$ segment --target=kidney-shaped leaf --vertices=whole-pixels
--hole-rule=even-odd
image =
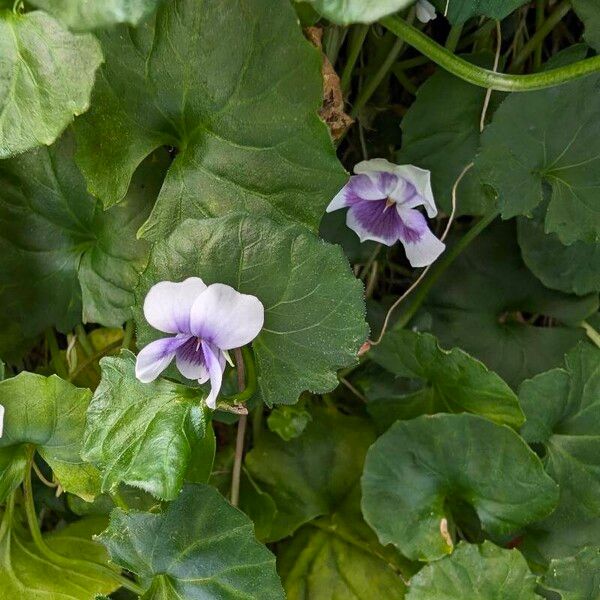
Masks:
[[[102,62],[101,50],[95,38],[89,34],[77,35],[71,33],[51,16],[41,11],[20,14],[0,8],[0,120],[0,159],[10,157],[40,145],[49,145],[59,136],[73,118],[87,110],[97,68]]]
[[[492,535],[505,535],[516,531],[524,525],[545,517],[555,506],[558,495],[557,485],[544,471],[540,460],[514,431],[505,426],[497,425],[481,417],[467,414],[455,415],[440,414],[420,417],[409,421],[399,421],[374,443],[367,455],[362,482],[363,497],[362,504],[364,517],[377,533],[382,544],[394,543],[406,557],[422,560],[434,560],[453,551],[453,544],[448,534],[454,517],[450,507],[460,502],[468,504],[476,511],[484,531]]]
[[[264,328],[253,343],[259,373],[258,378],[259,389],[267,405],[295,403],[301,392],[307,390],[317,393],[327,392],[336,387],[338,382],[335,371],[354,362],[358,349],[367,336],[362,287],[353,276],[340,248],[320,241],[300,226],[280,225],[266,218],[234,215],[225,218],[185,222],[167,238],[154,246],[148,267],[142,275],[136,294],[138,343],[140,347],[163,335],[145,323],[141,308],[145,297],[151,286],[163,280],[180,281],[191,276],[198,276],[207,284],[219,282],[232,286],[240,292],[257,296],[265,307]]]
[[[380,345],[373,349],[371,355],[375,361],[397,376],[403,378],[419,379],[423,383],[423,387],[407,396],[386,399],[386,401],[400,406],[405,402],[415,409],[421,407],[421,414],[441,412],[468,412],[480,415],[500,424],[506,424],[513,427],[519,427],[524,420],[516,395],[500,377],[488,369],[480,362],[458,348],[447,351],[441,349],[434,336],[424,333],[419,333],[408,330],[396,330],[388,333],[383,339]]]
[[[322,100],[321,56],[302,36],[289,0],[203,0],[173,0],[160,7],[156,17],[130,32],[122,26],[100,36],[106,60],[94,92],[91,111],[75,124],[78,135],[78,161],[88,180],[91,191],[108,205],[120,201],[126,193],[132,174],[145,156],[161,145],[175,146],[180,150],[168,173],[156,205],[143,234],[155,240],[172,231],[183,219],[222,215],[234,209],[290,218],[316,229],[327,203],[344,183],[344,172],[337,159],[325,125],[316,114]]]
[[[183,598],[218,598],[222,600],[236,600],[240,598],[251,600],[284,600],[283,590],[275,569],[275,557],[255,539],[252,522],[241,512],[229,504],[214,488],[204,485],[188,485],[174,502],[170,503],[163,513],[155,514],[134,511],[124,512],[118,509],[113,511],[109,528],[98,538],[108,549],[112,561],[139,576],[148,589],[141,599],[179,600]]]
[[[85,458],[97,466],[102,474],[102,491],[112,491],[123,483],[138,487],[162,499],[173,500],[182,488],[190,461],[195,449],[199,450],[206,431],[201,391],[162,379],[146,384],[139,382],[135,375],[135,357],[130,351],[123,351],[121,356],[104,358],[101,362],[102,378],[89,406],[83,453]]]
[[[442,559],[426,566],[412,578],[408,589],[407,600],[496,600],[534,600],[540,598],[535,592],[536,578],[530,570],[525,559],[517,549],[506,550],[486,541],[481,545],[473,545],[461,542],[451,556]]]
[[[0,503],[23,481],[29,451],[33,447],[48,464],[64,490],[74,493],[88,500],[92,500],[98,492],[98,472],[80,457],[81,446],[85,424],[85,416],[91,396],[89,390],[77,388],[55,375],[47,378],[33,373],[23,372],[15,377],[0,382],[0,403],[5,409],[3,434],[0,440]]]
[[[547,572],[541,580],[543,587],[553,591],[559,593],[562,600],[592,600],[600,597],[600,547],[587,547],[575,556],[561,559],[552,560]]]

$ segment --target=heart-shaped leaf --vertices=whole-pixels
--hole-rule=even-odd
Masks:
[[[517,427],[523,423],[524,417],[515,394],[504,381],[481,363],[458,348],[448,351],[442,350],[433,335],[405,330],[390,331],[372,352],[373,359],[398,377],[416,379],[423,382],[423,387],[404,396],[379,399],[379,411],[386,409],[398,418],[440,412],[467,412],[481,415],[497,423]]]
[[[182,488],[192,455],[197,451],[212,465],[211,452],[204,452],[205,419],[201,391],[183,386],[163,379],[147,384],[142,383],[135,377],[135,357],[130,351],[123,351],[119,357],[104,358],[101,362],[102,378],[89,406],[83,453],[85,458],[97,466],[102,474],[102,491],[113,491],[121,482],[138,487],[161,499],[174,500]]]
[[[327,204],[345,181],[344,171],[337,160],[327,129],[316,113],[322,101],[321,56],[303,37],[288,0],[206,0],[200,5],[194,0],[171,0],[160,8],[155,19],[145,22],[135,31],[120,27],[100,35],[106,61],[95,89],[91,111],[77,122],[78,159],[92,192],[108,206],[123,199],[135,169],[152,150],[164,145],[175,146],[179,151],[168,173],[156,205],[143,230],[144,236],[160,240],[186,218],[217,216],[233,211],[246,210],[301,222],[315,230]]]
[[[153,329],[145,322],[141,306],[150,287],[163,280],[180,281],[191,276],[200,277],[207,285],[218,282],[230,285],[240,292],[258,297],[265,307],[264,328],[252,344],[257,361],[259,390],[266,404],[294,404],[305,389],[319,394],[330,391],[339,384],[335,371],[355,362],[357,352],[367,335],[362,286],[353,276],[340,248],[326,244],[299,226],[278,224],[266,218],[234,215],[225,218],[185,222],[166,239],[155,244],[146,270],[143,274],[136,292],[136,317],[139,347],[166,335]]]
[[[102,52],[96,39],[90,34],[77,35],[70,33],[64,26],[49,15],[41,11],[20,14],[0,8],[0,115],[0,159],[7,158],[41,145],[48,145],[55,141],[75,116],[87,111],[96,71],[102,61]]]
[[[455,415],[439,414],[419,417],[409,421],[399,421],[374,443],[367,455],[362,482],[363,497],[362,502],[363,514],[383,544],[393,543],[406,556],[412,559],[432,561],[452,552],[453,544],[450,534],[456,515],[451,508],[462,502],[467,504],[476,511],[484,531],[493,536],[506,535],[517,531],[526,524],[544,518],[554,508],[558,495],[557,485],[544,471],[540,460],[514,431],[505,426],[497,425],[481,417],[468,414]]]
[[[98,473],[93,466],[84,462],[80,456],[86,412],[91,396],[89,390],[77,388],[55,375],[47,378],[33,373],[23,372],[15,377],[0,382],[0,403],[4,408],[4,430],[0,442],[0,502],[4,501],[9,494],[20,485],[23,480],[31,448],[35,449],[51,468],[56,478],[64,490],[78,495],[87,500],[92,500],[98,492]]]
[[[183,598],[218,598],[222,600],[236,600],[240,598],[251,600],[283,600],[284,596],[275,568],[275,557],[255,539],[251,521],[242,513],[230,505],[214,488],[204,485],[187,485],[174,502],[170,503],[162,514],[153,514],[135,511],[122,512],[119,508],[113,511],[109,528],[98,538],[108,549],[112,561],[137,575],[148,589],[141,599],[179,600]]]

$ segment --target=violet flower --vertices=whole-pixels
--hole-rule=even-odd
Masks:
[[[191,277],[181,282],[162,281],[153,286],[147,294],[144,304],[144,315],[149,324],[160,331],[176,335],[157,340],[144,347],[137,356],[136,377],[144,383],[154,381],[175,357],[177,368],[184,377],[204,383],[210,379],[211,389],[206,404],[211,408],[216,408],[216,400],[222,384],[222,377],[228,355],[226,351],[246,345],[255,338],[263,327],[264,319],[264,307],[256,297],[239,293],[230,286],[218,283],[206,286],[200,278]]]
[[[424,215],[415,208],[423,205],[430,219],[438,214],[430,183],[430,172],[411,165],[396,165],[384,159],[373,159],[358,163],[354,169],[355,174],[334,198],[327,208],[327,212],[349,207],[346,223],[360,238],[361,242],[372,240],[390,246],[399,241],[403,244],[408,260],[413,267],[424,267],[434,262],[445,249],[445,245],[430,230]]]
[[[427,0],[418,0],[416,6],[416,15],[419,21],[423,23],[427,23],[430,21],[435,19],[436,17],[435,7]]]

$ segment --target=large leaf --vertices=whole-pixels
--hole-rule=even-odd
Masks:
[[[600,50],[600,7],[595,0],[573,0],[573,7],[576,13],[583,22],[585,26],[585,30],[584,37],[588,44],[597,50]]]
[[[287,0],[234,0],[224,3],[219,0],[172,0],[159,9],[157,16],[131,32],[122,26],[100,36],[106,60],[94,92],[92,108],[76,125],[78,136],[78,160],[89,182],[90,190],[108,205],[123,199],[137,165],[154,149],[163,145],[176,146],[179,152],[168,173],[154,210],[143,230],[145,236],[158,240],[187,218],[219,216],[236,209],[294,219],[316,229],[327,203],[344,183],[344,172],[337,160],[327,129],[316,113],[322,101],[321,57],[301,35],[292,6]]]
[[[600,291],[600,243],[575,242],[568,246],[563,245],[555,234],[545,234],[543,224],[539,219],[518,218],[518,239],[523,260],[528,267],[547,287],[568,293],[573,293],[581,295]]]
[[[336,370],[355,361],[356,353],[367,335],[361,284],[352,275],[340,248],[326,244],[314,237],[302,227],[291,225],[283,226],[265,218],[233,215],[229,217],[185,222],[168,238],[154,245],[148,267],[143,274],[136,292],[136,315],[139,347],[163,335],[145,322],[141,309],[145,296],[152,285],[163,280],[180,281],[190,276],[200,276],[206,284],[218,282],[230,285],[242,293],[256,295],[265,307],[265,327],[253,343],[258,370],[258,382],[260,393],[267,404],[293,404],[304,389],[319,393],[330,391],[337,386]]]
[[[64,490],[74,493],[88,500],[92,500],[98,491],[98,474],[91,465],[84,463],[80,456],[81,445],[85,423],[85,416],[91,394],[88,390],[78,388],[54,375],[47,378],[33,373],[23,372],[15,377],[0,382],[0,403],[5,410],[3,435],[0,439],[0,502],[4,501],[9,493],[18,487],[23,480],[30,450],[34,448],[48,464]]]
[[[531,216],[533,211],[543,200],[543,186],[551,186],[550,197],[543,219],[545,232],[557,234],[562,243],[569,244],[577,241],[596,242],[600,239],[600,213],[597,200],[600,189],[600,180],[596,176],[600,161],[600,98],[597,92],[600,82],[600,76],[590,76],[568,84],[526,94],[512,94],[500,106],[482,136],[482,147],[475,164],[481,181],[495,187],[503,218],[519,215]]]
[[[67,136],[50,148],[42,148],[0,163],[0,249],[3,259],[0,265],[0,302],[3,307],[0,323],[16,325],[24,337],[31,338],[53,324],[65,332],[83,319],[111,326],[119,326],[131,316],[130,307],[133,303],[133,289],[139,272],[146,264],[148,244],[135,238],[136,230],[148,214],[158,188],[157,176],[163,163],[149,160],[139,172],[126,201],[119,206],[107,211],[85,191],[85,183],[72,158],[72,140]],[[0,352],[11,346],[9,338],[0,348]]]
[[[486,541],[481,545],[472,545],[465,543],[460,543],[452,555],[426,566],[411,579],[407,600],[492,600],[533,600],[541,597],[535,593],[536,579],[529,569],[527,563],[519,551],[502,549]]]
[[[402,148],[396,160],[401,164],[413,164],[431,171],[432,187],[437,204],[447,213],[451,211],[453,185],[464,168],[473,161],[480,144],[480,119],[486,94],[486,89],[468,83],[439,68],[418,90],[416,99],[402,120]],[[493,208],[494,198],[487,194],[476,177],[469,172],[461,182],[457,196],[457,214],[483,215]],[[493,58],[488,54],[462,56],[466,59],[486,68],[493,66]],[[502,96],[497,93],[492,95],[488,115],[492,115]]]
[[[287,442],[275,434],[264,432],[246,458],[246,466],[253,479],[263,492],[268,493],[275,502],[276,513],[272,521],[270,532],[263,537],[269,541],[281,539],[291,534],[301,525],[319,516],[331,514],[340,506],[356,485],[360,477],[366,451],[375,438],[372,427],[363,419],[320,410],[313,413],[313,419],[301,436]]]
[[[562,600],[592,600],[600,597],[600,547],[587,547],[575,556],[551,561],[548,571],[542,579],[541,583],[546,588],[559,593]]]
[[[0,600],[90,600],[98,594],[107,594],[119,587],[114,578],[102,576],[92,570],[76,565],[69,567],[59,566],[49,561],[45,556],[41,555],[20,524],[13,522],[11,511],[7,509],[0,527],[0,577],[2,581],[0,588]],[[55,552],[64,557],[103,564],[107,564],[108,557],[104,548],[92,540],[92,536],[100,531],[105,525],[105,519],[89,518],[68,526],[55,533],[44,536],[45,543]]]
[[[598,298],[594,295],[578,298],[546,289],[528,270],[523,264],[515,238],[514,223],[498,223],[482,233],[479,237],[438,280],[427,299],[427,306],[433,319],[432,330],[445,347],[460,347],[482,361],[513,387],[517,387],[522,380],[561,364],[565,353],[586,335],[575,325],[597,310]],[[548,326],[537,326],[527,320],[526,315],[543,316]]]
[[[527,441],[543,445],[545,449],[544,463],[547,471],[560,485],[560,500],[557,509],[548,519],[532,528],[531,534],[538,549],[546,558],[573,554],[586,545],[594,544],[597,539],[598,527],[590,528],[589,524],[600,520],[600,350],[583,342],[566,356],[566,369],[555,369],[524,382],[518,392],[527,420],[521,432]]]
[[[102,55],[99,45],[92,35],[72,35],[63,25],[42,11],[20,14],[0,8],[0,123],[0,159],[10,157],[40,145],[49,145],[59,136],[74,117],[87,111],[96,71],[102,61]]]
[[[222,600],[232,600],[242,598],[261,600],[284,600],[283,591],[275,570],[275,557],[255,539],[251,522],[243,513],[232,507],[213,487],[202,485],[190,485],[185,487],[177,499],[168,505],[163,513],[155,514],[134,511],[124,512],[118,509],[112,512],[110,526],[99,538],[109,550],[112,561],[139,576],[148,590],[141,599],[179,600],[183,598],[218,598]]]
[[[449,533],[458,514],[455,507],[464,502],[476,511],[484,531],[493,536],[506,535],[518,531],[523,525],[543,518],[555,507],[558,494],[557,485],[544,471],[540,460],[514,431],[507,427],[497,425],[481,417],[468,414],[455,415],[440,414],[420,417],[409,421],[399,421],[374,443],[367,455],[362,482],[363,497],[362,504],[364,517],[376,532],[382,544],[393,543],[407,558],[432,561],[453,551],[453,543]]]
[[[463,23],[470,18],[476,16],[484,16],[498,20],[502,20],[512,12],[521,6],[527,3],[526,0],[431,0],[441,14],[447,14],[449,21],[454,24]]]
[[[112,25],[116,23],[127,23],[135,25],[141,20],[152,13],[158,6],[162,0],[104,0],[100,2],[92,0],[28,0],[31,4],[43,9],[68,25],[73,30],[89,30]]]
[[[335,23],[344,25],[357,22],[362,23],[371,23],[386,15],[396,12],[414,3],[414,0],[303,0],[311,5],[321,14]]]
[[[439,412],[468,412],[481,415],[500,424],[518,427],[525,421],[516,396],[502,379],[486,368],[483,364],[456,347],[449,351],[442,350],[433,335],[398,329],[387,334],[379,345],[370,353],[375,361],[400,378],[418,379],[422,384],[422,388],[402,396],[379,400],[382,406],[399,418]]]
[[[98,466],[102,474],[102,491],[112,491],[123,483],[138,487],[162,499],[173,500],[182,488],[191,458],[198,446],[202,447],[206,426],[200,390],[186,387],[163,379],[147,384],[139,382],[135,375],[135,358],[131,352],[123,351],[121,356],[105,358],[101,361],[102,371],[102,380],[92,399],[88,412],[83,453],[86,459]]]

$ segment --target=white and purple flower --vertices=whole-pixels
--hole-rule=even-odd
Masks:
[[[355,174],[334,198],[327,208],[327,212],[348,208],[346,223],[359,237],[362,242],[370,240],[390,246],[399,241],[403,244],[408,260],[413,267],[424,267],[435,261],[445,249],[445,244],[432,233],[423,214],[415,208],[423,205],[429,218],[435,217],[437,212],[430,181],[430,172],[411,165],[396,165],[384,159],[373,159],[358,163],[354,169]]]
[[[143,348],[138,355],[136,365],[136,377],[145,384],[155,380],[175,358],[177,368],[184,377],[204,383],[210,380],[211,390],[205,404],[214,409],[221,386],[226,360],[230,360],[227,351],[248,344],[258,335],[264,324],[264,306],[255,296],[242,294],[226,284],[215,283],[207,287],[200,278],[191,277],[181,282],[162,281],[153,286],[147,294],[144,304],[144,315],[149,324],[160,331],[175,335],[154,341]]]

